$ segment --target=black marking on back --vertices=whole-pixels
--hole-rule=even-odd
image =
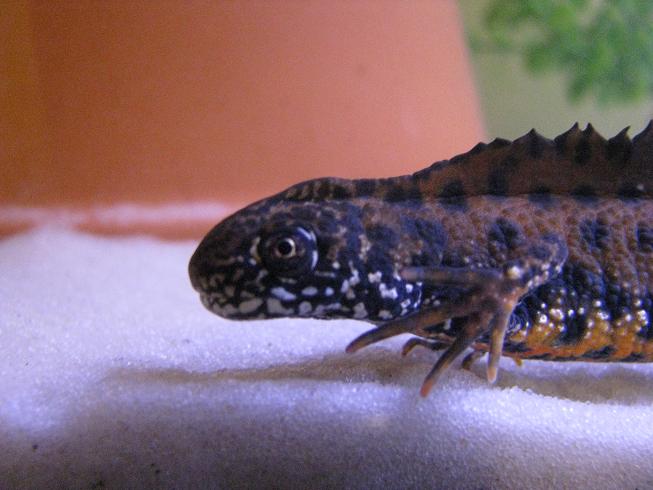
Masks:
[[[445,184],[440,192],[439,197],[442,201],[443,205],[463,211],[467,210],[467,204],[465,196],[466,194],[462,181],[459,179],[449,181]]]
[[[555,203],[554,199],[549,188],[545,186],[535,186],[528,194],[529,201],[541,208],[546,209],[550,209]]]
[[[488,193],[490,195],[503,197],[508,195],[509,190],[509,186],[508,181],[505,170],[501,168],[490,171],[488,178],[487,187]]]
[[[563,154],[566,150],[568,141],[571,135],[579,131],[579,125],[577,121],[569,130],[561,134],[554,138],[554,142],[556,150],[559,154]]]
[[[574,188],[571,193],[574,198],[580,202],[587,204],[592,204],[596,202],[598,198],[596,190],[592,186],[583,184],[585,185],[580,185]]]
[[[351,197],[352,197],[351,190],[341,185],[334,185],[332,189],[331,196],[335,199],[347,199]]]
[[[542,155],[544,151],[546,144],[546,140],[541,136],[533,129],[528,133],[528,152],[530,157],[534,159],[539,159]]]
[[[354,181],[356,195],[361,197],[373,195],[375,191],[377,186],[377,179],[359,179]]]
[[[630,127],[628,126],[621,131],[616,135],[608,140],[606,150],[608,159],[611,163],[622,166],[629,163],[633,148],[633,144],[627,134]]]
[[[350,180],[327,178],[300,183],[272,198],[294,201],[347,200],[362,197],[372,197],[413,207],[426,198],[441,198],[441,204],[455,210],[463,210],[466,206],[465,198],[482,195],[505,196],[529,195],[533,190],[533,183],[548,190],[539,194],[571,196],[590,204],[595,197],[619,197],[623,199],[653,198],[653,124],[649,124],[645,130],[630,140],[625,129],[607,141],[590,125],[581,132],[576,124],[552,141],[539,135],[533,130],[512,142],[498,138],[488,144],[476,144],[471,151],[434,164],[413,174],[391,178]],[[550,204],[545,196],[534,196],[532,202],[546,205]],[[251,205],[261,207],[268,199]]]
[[[385,196],[387,202],[401,204],[407,206],[420,206],[422,202],[422,195],[418,186],[414,183],[406,185],[406,187],[399,185],[390,188]]]
[[[587,164],[592,157],[592,153],[591,138],[594,134],[594,130],[590,123],[584,131],[582,131],[582,135],[574,151],[574,161],[576,165],[583,166]]]

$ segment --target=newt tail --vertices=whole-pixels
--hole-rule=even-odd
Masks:
[[[215,226],[200,243],[189,264],[190,280],[207,308],[221,316],[238,320],[286,317],[359,319],[377,325],[347,346],[348,353],[400,333],[413,334],[402,350],[403,354],[418,346],[444,351],[425,380],[420,393],[425,396],[452,362],[468,348],[473,349],[463,365],[488,352],[487,379],[494,382],[501,355],[524,360],[653,362],[653,327],[650,322],[653,300],[653,123],[631,141],[626,129],[607,141],[589,125],[582,132],[577,125],[551,141],[533,131],[514,141],[498,139],[413,174],[383,179],[357,179],[322,178],[299,183],[280,193],[247,206]]]

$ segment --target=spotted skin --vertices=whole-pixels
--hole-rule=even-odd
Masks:
[[[653,360],[653,179],[653,124],[631,141],[625,130],[607,141],[590,126],[581,131],[577,125],[551,141],[533,131],[512,142],[500,139],[474,147],[471,151],[412,174],[388,179],[316,179],[298,184],[278,194],[252,204],[221,222],[200,243],[189,264],[190,279],[206,307],[221,316],[238,320],[288,317],[361,319],[378,326],[353,341],[347,349],[350,353],[379,340],[405,332],[416,336],[405,345],[404,354],[417,345],[446,350],[424,382],[421,392],[425,396],[450,363],[469,346],[477,353],[488,352],[488,380],[495,380],[499,356],[527,359],[644,362]]]

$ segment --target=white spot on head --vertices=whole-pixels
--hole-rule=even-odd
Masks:
[[[353,268],[353,266],[350,261],[350,267],[352,267],[352,274],[349,280],[350,286],[354,286],[361,282],[360,281],[359,271],[358,270]]]
[[[227,304],[223,306],[221,306],[217,304],[215,304],[211,309],[221,316],[228,317],[234,316],[238,311],[232,304]]]
[[[312,314],[313,317],[319,317],[324,316],[326,311],[338,311],[347,312],[350,310],[344,307],[339,303],[333,303],[325,305],[317,305]]]
[[[322,271],[316,270],[318,271],[314,271],[314,275],[319,277],[334,278],[336,277],[336,274],[332,272],[326,271]]]
[[[368,273],[368,281],[371,283],[378,283],[380,282],[382,277],[382,272],[378,271],[373,273]]]
[[[284,308],[279,300],[274,298],[268,298],[266,301],[266,306],[269,314],[281,315],[285,315],[289,316],[293,314],[295,310],[287,308]]]
[[[243,302],[238,306],[238,311],[243,314],[251,313],[259,307],[263,303],[262,299],[258,298],[254,298]]]
[[[357,319],[367,318],[368,314],[364,304],[360,302],[355,305],[353,309],[354,313],[353,317]]]
[[[271,289],[271,294],[277,298],[283,301],[292,301],[296,299],[296,295],[292,293],[281,287],[276,287]]]
[[[260,258],[258,254],[258,245],[260,241],[260,237],[256,237],[253,241],[251,246],[249,250],[249,254],[253,257],[255,261],[258,261]],[[250,262],[251,264],[251,259]]]
[[[379,286],[379,291],[382,298],[384,298],[397,299],[398,295],[397,289],[393,287],[394,288],[388,288],[386,284],[384,283],[380,283]]]
[[[331,296],[335,293],[334,292],[333,288],[329,287],[326,287],[324,293],[325,296]]]
[[[387,310],[380,310],[378,314],[379,318],[384,319],[389,319],[393,318],[391,313]]]
[[[309,297],[314,296],[317,294],[318,290],[313,286],[307,286],[309,287],[305,287],[301,292],[302,295],[305,296]]]
[[[298,311],[300,315],[305,315],[309,314],[312,310],[313,309],[311,303],[307,301],[302,301],[299,305]]]

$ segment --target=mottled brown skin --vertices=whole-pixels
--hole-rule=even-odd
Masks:
[[[418,336],[405,344],[404,355],[416,345],[445,350],[421,388],[424,396],[449,364],[469,346],[477,352],[489,352],[488,379],[494,381],[500,354],[519,359],[614,361],[653,361],[653,328],[650,323],[653,305],[653,128],[651,124],[631,141],[624,131],[606,141],[590,126],[582,132],[577,126],[551,141],[532,131],[516,141],[496,140],[488,145],[480,144],[467,153],[410,175],[389,179],[318,179],[300,184],[242,210],[215,227],[197,248],[189,267],[191,279],[207,308],[223,316],[239,319],[290,316],[322,318],[358,318],[380,325],[352,342],[349,352],[394,335],[408,332]]]

